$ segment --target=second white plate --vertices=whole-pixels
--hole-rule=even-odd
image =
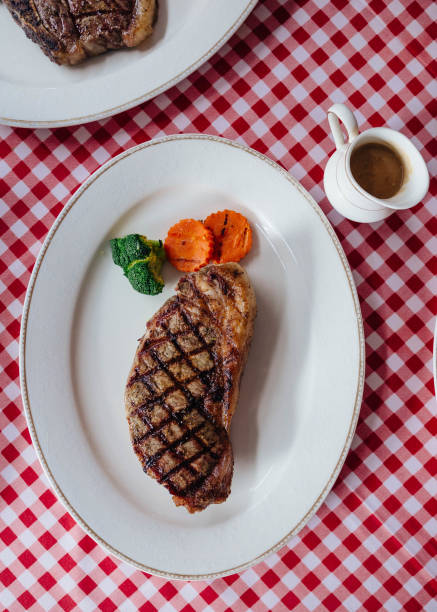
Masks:
[[[279,166],[253,151],[216,137],[178,136],[146,143],[128,151],[99,169],[75,194],[52,228],[34,269],[26,298],[21,339],[21,381],[25,408],[33,440],[44,467],[61,500],[89,534],[117,556],[148,572],[174,578],[197,579],[229,574],[241,570],[282,546],[317,510],[338,475],[353,436],[361,402],[364,366],[364,342],[359,304],[346,258],[328,221],[307,192]],[[200,218],[225,207],[243,212],[254,227],[254,245],[249,255],[243,261],[255,289],[258,307],[254,336],[231,433],[236,464],[230,499],[193,516],[174,506],[167,491],[144,474],[131,448],[123,403],[124,384],[140,337],[149,318],[173,292],[179,275],[168,263],[164,269],[166,284],[163,294],[153,297],[136,294],[111,260],[108,238],[134,232],[163,239],[171,225],[181,218]]]
[[[89,122],[121,112],[151,98],[174,85],[194,71],[224,44],[237,29],[256,4],[256,0],[207,0],[159,0],[159,14],[153,35],[136,48],[107,53],[72,67],[55,65],[45,56],[39,47],[28,39],[9,13],[5,5],[0,2],[0,123],[24,127],[56,127]]]

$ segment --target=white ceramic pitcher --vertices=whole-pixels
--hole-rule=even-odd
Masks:
[[[355,116],[345,104],[335,104],[328,110],[328,119],[337,149],[329,160],[325,169],[324,178],[325,193],[334,208],[347,218],[360,222],[373,222],[382,220],[397,210],[407,209],[419,203],[427,193],[429,185],[429,174],[425,163],[420,153],[408,138],[399,132],[385,127],[371,128],[359,134]],[[380,199],[370,194],[359,185],[351,173],[350,164],[351,155],[355,148],[368,143],[386,144],[397,152],[404,165],[404,178],[400,189],[392,198]],[[348,138],[346,142],[338,120],[345,126]]]

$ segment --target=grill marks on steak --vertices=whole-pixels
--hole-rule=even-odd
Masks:
[[[102,53],[107,50],[135,46],[151,33],[156,9],[156,0],[5,0],[6,5],[17,23],[22,27],[28,37],[40,46],[49,58],[59,64],[76,64],[88,57]]]
[[[135,432],[134,449],[143,461],[144,469],[161,483],[165,483],[173,495],[187,494],[188,490],[200,485],[207,473],[211,471],[227,444],[225,428],[216,425],[204,410],[202,399],[208,380],[208,374],[214,366],[212,351],[213,344],[207,344],[196,327],[192,324],[183,308],[179,305],[172,314],[183,321],[180,331],[172,331],[164,318],[161,323],[162,337],[147,342],[139,356],[139,364],[129,385],[133,392],[130,397],[141,404],[128,418],[131,428]]]
[[[146,473],[165,486],[174,497],[175,505],[185,505],[190,512],[201,510],[211,503],[221,503],[229,495],[233,469],[233,457],[228,432],[238,393],[239,380],[245,361],[252,331],[255,308],[255,301],[245,271],[237,264],[225,264],[221,266],[208,266],[199,272],[188,275],[179,282],[176,296],[169,299],[148,324],[148,330],[140,343],[126,389],[126,408],[133,447]],[[248,292],[248,301],[243,313],[230,306],[236,301],[230,281],[240,285],[239,276]],[[228,329],[214,316],[211,302],[218,299],[228,305],[229,323]],[[232,332],[232,322],[234,318],[245,319],[246,331],[244,344],[238,347]],[[202,281],[207,283],[211,295],[202,290]]]

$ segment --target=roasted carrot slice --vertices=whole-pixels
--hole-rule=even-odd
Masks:
[[[214,238],[212,232],[200,221],[192,219],[185,219],[180,221],[170,228],[164,244],[165,249],[168,260],[179,270],[185,272],[189,272],[198,270],[209,262],[213,252],[214,246]]]
[[[248,221],[244,216],[237,212],[230,210],[225,210],[209,215],[204,221],[204,225],[212,231],[215,239],[215,244],[214,253],[212,258],[215,263],[237,262],[243,258],[250,250],[252,245],[252,231]]]

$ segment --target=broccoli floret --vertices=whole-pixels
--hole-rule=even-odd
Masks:
[[[115,264],[120,266],[124,269],[133,261],[147,257],[149,255],[151,248],[148,243],[151,243],[155,241],[147,241],[147,238],[137,234],[131,234],[121,238],[115,238],[110,241],[112,253],[112,257]]]
[[[165,252],[162,241],[149,240],[144,236],[137,234],[131,234],[123,238],[115,238],[110,241],[112,253],[112,257],[115,264],[123,268],[124,275],[126,276],[135,290],[148,295],[155,295],[161,292],[164,286],[164,281],[161,274],[161,269],[162,265],[165,260]]]

